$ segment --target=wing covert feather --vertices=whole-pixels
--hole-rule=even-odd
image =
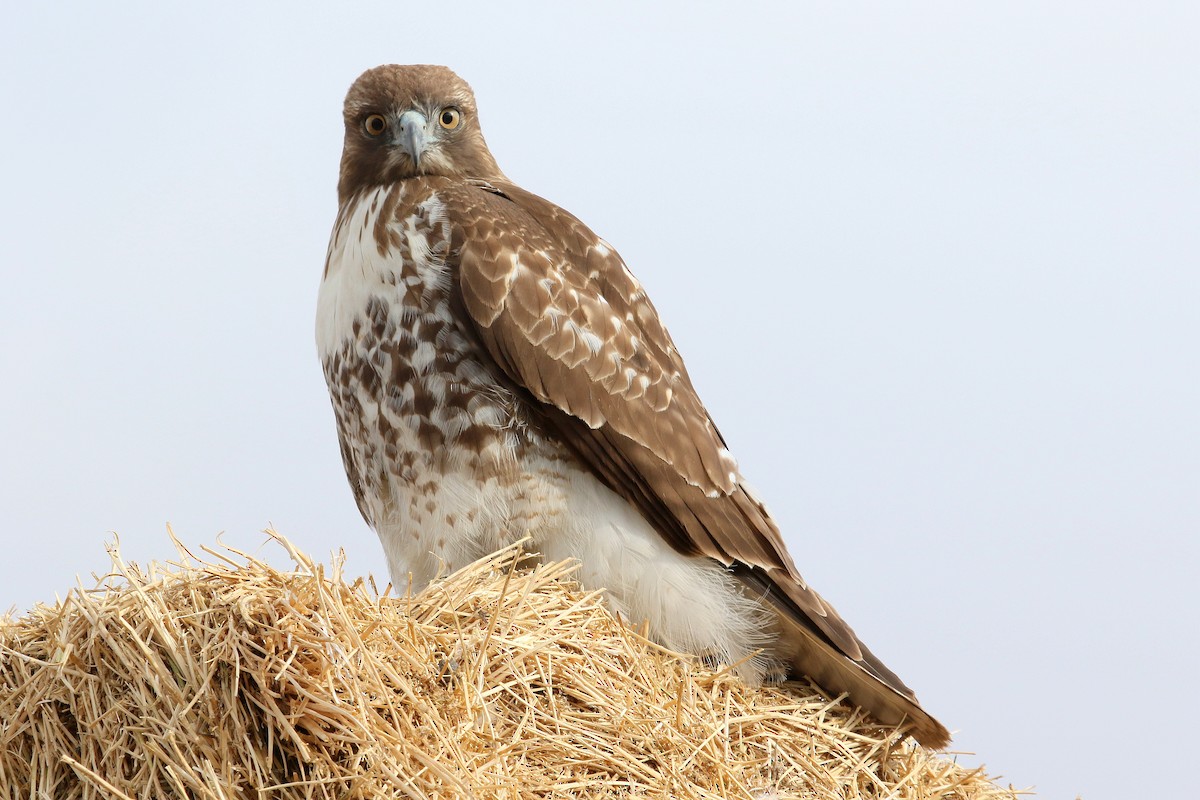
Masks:
[[[828,648],[851,661],[835,669],[811,654],[797,654],[798,663],[846,690],[873,692],[885,708],[889,691],[909,700],[895,718],[909,714],[923,726],[927,718],[907,686],[866,648],[831,606],[803,582],[767,509],[743,483],[732,456],[693,387],[678,352],[648,298],[615,251],[572,215],[543,199],[509,184],[495,182],[480,186],[457,184],[440,190],[452,223],[461,297],[484,345],[512,380],[544,405],[543,420],[582,457],[604,483],[631,503],[679,552],[716,558],[779,609],[817,649]]]
[[[615,251],[576,218],[545,200],[506,183],[482,188],[464,187],[450,191],[452,219],[461,231],[455,242],[464,303],[485,344],[510,375],[542,402],[567,413],[546,418],[610,487],[636,505],[677,549],[755,568],[779,598],[810,619],[831,643],[854,660],[862,657],[859,641],[820,597],[807,588],[785,548],[780,533],[763,506],[743,484],[732,456],[696,393],[674,345],[648,298]]]
[[[711,497],[734,492],[739,479],[734,461],[695,392],[670,339],[651,304],[617,254],[576,219],[546,201],[505,184],[496,193],[469,186],[443,190],[459,235],[456,239],[461,292],[466,310],[478,325],[487,348],[502,348],[515,380],[527,386],[536,398],[582,419],[595,429],[606,424],[673,466],[681,478]]]

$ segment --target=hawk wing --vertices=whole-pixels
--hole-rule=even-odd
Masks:
[[[439,186],[453,230],[451,258],[457,257],[457,279],[463,305],[487,350],[510,378],[543,404],[543,417],[607,485],[635,506],[679,552],[716,558],[783,612],[782,619],[810,644],[795,656],[797,668],[830,690],[847,691],[885,723],[913,719],[921,739],[935,743],[949,739],[945,729],[921,710],[912,691],[859,641],[851,628],[802,579],[764,505],[743,485],[735,462],[695,390],[680,357],[657,312],[617,253],[574,216],[549,202],[506,182]]]

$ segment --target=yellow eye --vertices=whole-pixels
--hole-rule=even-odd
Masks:
[[[449,130],[457,129],[461,122],[461,114],[456,108],[445,108],[439,113],[438,121],[442,128]]]
[[[376,137],[381,135],[387,128],[387,123],[384,117],[378,114],[372,114],[365,118],[363,125],[364,130],[369,136]]]

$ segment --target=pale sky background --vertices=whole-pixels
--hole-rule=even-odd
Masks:
[[[734,3],[719,4],[532,4],[505,11],[496,4],[117,4],[5,3],[0,21],[0,264],[0,453],[0,608],[24,609],[107,567],[104,543],[118,533],[127,560],[172,558],[166,523],[192,546],[225,542],[285,559],[258,532],[270,523],[318,558],[345,547],[351,573],[387,574],[378,541],[359,518],[343,473],[312,335],[316,291],[332,221],[344,92],[361,70],[386,62],[448,64],[475,86],[488,143],[513,180],[571,210],[619,249],[665,317],[702,395],[743,467],[778,519],[801,571],[953,731],[963,759],[1052,798],[1180,797],[1179,769],[1195,760],[1200,611],[1193,575],[1200,564],[1200,18],[1196,3]]]

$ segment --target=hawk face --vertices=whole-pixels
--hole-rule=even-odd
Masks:
[[[474,94],[466,83],[446,67],[423,65],[408,66],[386,65],[365,72],[355,83],[347,97],[344,108],[345,140],[338,191],[341,202],[363,188],[387,184],[418,176],[439,176],[497,180],[505,178],[488,150],[479,127]]]

